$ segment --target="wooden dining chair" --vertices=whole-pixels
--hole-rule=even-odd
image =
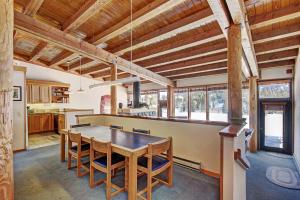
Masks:
[[[114,125],[110,125],[110,128],[113,129],[123,130],[123,126]]]
[[[141,199],[152,200],[152,187],[160,183],[162,183],[170,187],[173,185],[173,150],[172,137],[159,142],[150,144],[148,145],[147,154],[138,159],[138,170],[146,174],[147,174],[147,187],[139,192],[138,191],[138,195]],[[167,170],[167,181],[156,177],[155,176]],[[167,154],[167,156],[162,156],[163,152]],[[142,195],[147,192],[146,198]]]
[[[150,135],[150,130],[137,129],[133,128],[133,132],[138,133],[140,133]]]
[[[75,128],[82,127],[91,126],[91,124],[90,123],[86,123],[84,124],[70,125],[71,128]]]
[[[117,169],[125,167],[125,159],[126,158],[121,155],[116,153],[112,153],[112,151],[111,142],[102,142],[94,140],[94,138],[91,138],[90,159],[90,187],[92,188],[103,183],[106,183],[106,199],[109,200],[114,196],[115,196],[121,192],[125,191],[125,187],[123,188],[120,187],[112,183],[111,179],[112,177],[112,171]],[[103,173],[106,173],[106,179],[101,179],[96,182],[95,183],[94,176],[94,171],[95,169]],[[105,155],[97,159],[95,156],[96,153],[100,153]],[[127,175],[127,170],[124,171],[126,171],[125,178]],[[112,190],[113,189],[116,191],[112,192]]]
[[[80,177],[81,177],[89,173],[89,169],[87,166],[83,165],[87,163],[82,163],[81,158],[89,156],[90,150],[90,144],[86,143],[82,143],[81,134],[79,133],[73,133],[69,132],[68,135],[68,165],[67,163],[68,169],[70,169],[76,167],[77,167],[77,176]],[[72,163],[72,158],[76,159],[77,161],[77,165],[72,167],[71,161]],[[85,172],[81,172],[81,169],[85,170],[83,171]],[[75,143],[75,145],[72,144]]]

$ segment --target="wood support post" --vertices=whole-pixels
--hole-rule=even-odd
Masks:
[[[257,122],[257,100],[257,77],[250,77],[249,80],[249,127],[253,129],[254,129],[254,131],[252,137],[250,141],[250,151],[252,152],[256,152],[257,150],[257,135],[258,131]]]
[[[5,0],[0,2],[0,13],[2,13],[0,19],[0,39],[1,43],[0,48],[0,199],[11,200],[14,198],[13,177],[13,153],[12,144],[13,134],[12,129],[13,103],[12,99],[13,73],[13,35],[14,19],[13,0]]]
[[[241,33],[241,29],[240,25],[231,24],[228,30],[228,46],[227,44],[228,49],[227,54],[228,62],[228,101],[229,105],[228,118],[230,123],[235,123],[239,124],[243,123],[242,116],[242,52]]]
[[[175,115],[174,110],[174,87],[168,86],[167,89],[167,112],[168,118],[173,117],[174,117],[174,113]]]
[[[111,114],[117,114],[117,87],[116,85],[112,85],[111,88]],[[112,65],[111,68],[111,81],[117,80],[117,69],[116,65]]]

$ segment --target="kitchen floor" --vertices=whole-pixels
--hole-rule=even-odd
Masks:
[[[47,146],[55,145],[60,143],[60,135],[54,132],[43,132],[45,133],[41,133],[33,134],[29,135],[28,139],[29,145],[29,149],[34,149]]]

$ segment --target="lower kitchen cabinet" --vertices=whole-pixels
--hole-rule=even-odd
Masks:
[[[43,132],[54,131],[54,119],[53,114],[49,113],[45,114],[29,114],[28,117],[28,132],[29,134]]]

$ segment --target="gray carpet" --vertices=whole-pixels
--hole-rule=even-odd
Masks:
[[[55,146],[44,147],[15,154],[14,158],[15,182],[15,200],[57,200],[61,199],[66,200],[73,199],[80,200],[105,199],[105,187],[104,184],[93,189],[89,188],[88,176],[81,178],[77,178],[75,174],[75,170],[67,170],[66,163],[61,163],[59,157],[59,145],[53,145]],[[177,166],[175,166],[174,173],[174,187],[170,188],[162,185],[155,187],[153,194],[153,200],[215,200],[219,199],[219,185],[218,180],[196,172]],[[119,172],[117,177],[112,181],[120,185],[123,184],[123,172]],[[113,199],[120,200],[127,199],[127,193],[122,193]],[[146,177],[142,177],[139,181],[139,189],[143,189]],[[104,176],[97,172],[96,177],[98,178]]]
[[[248,158],[251,164],[251,168],[247,172],[247,200],[300,200],[300,191],[298,190],[289,189],[281,187],[272,183],[267,180],[266,175],[267,168],[271,166],[275,166],[289,168],[296,171],[296,167],[291,156],[289,159],[278,156],[273,156],[266,152],[258,152],[257,154],[253,154],[249,153]]]

